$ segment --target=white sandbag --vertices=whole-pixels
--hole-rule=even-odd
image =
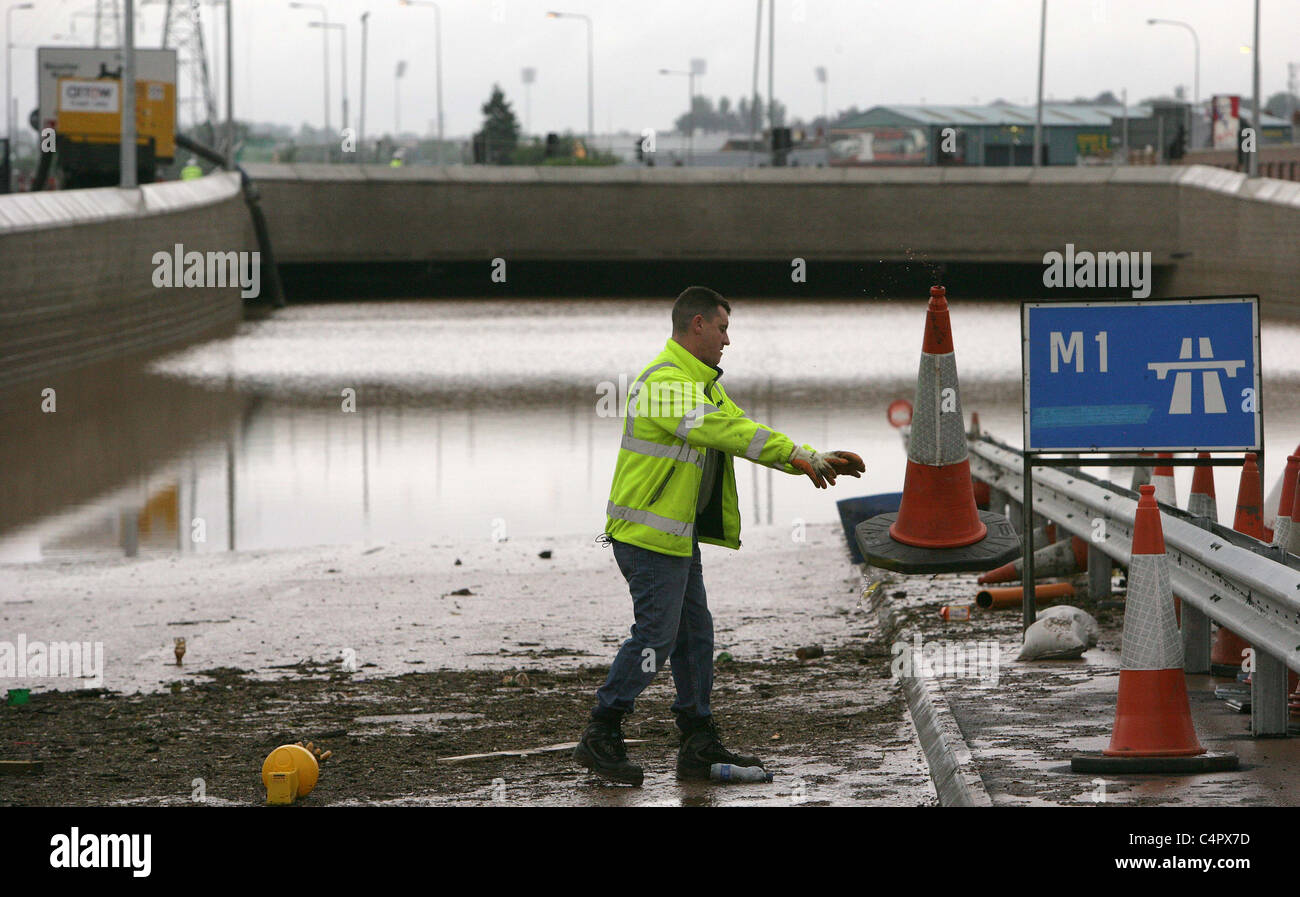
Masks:
[[[1036,619],[1040,620],[1051,617],[1067,617],[1073,620],[1083,636],[1089,648],[1097,646],[1100,633],[1099,623],[1088,613],[1076,607],[1065,605],[1057,605],[1038,612]]]
[[[1078,659],[1088,647],[1086,638],[1072,618],[1061,616],[1053,616],[1038,620],[1025,631],[1024,644],[1016,660],[1065,659]]]

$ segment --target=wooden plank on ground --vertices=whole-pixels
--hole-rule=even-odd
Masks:
[[[578,742],[569,742],[528,749],[500,751],[438,758],[439,762],[460,762],[497,757],[524,757],[532,755],[557,752],[574,749]],[[643,739],[626,739],[625,744],[635,744],[644,743]]]

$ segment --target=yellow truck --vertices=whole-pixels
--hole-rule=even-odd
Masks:
[[[122,82],[115,78],[88,78],[69,77],[58,79],[57,106],[55,132],[60,167],[64,175],[65,187],[116,183],[119,162],[122,106]],[[175,85],[164,82],[138,79],[135,85],[139,180],[143,183],[152,181],[157,164],[171,162],[175,155]]]

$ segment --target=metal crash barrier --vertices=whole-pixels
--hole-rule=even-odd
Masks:
[[[1162,505],[1163,529],[1173,591],[1182,599],[1182,632],[1186,673],[1209,673],[1211,620],[1241,635],[1255,650],[1251,687],[1252,733],[1257,736],[1286,736],[1289,713],[1287,667],[1300,673],[1300,559],[1210,520]],[[1129,565],[1137,493],[1072,469],[1036,468],[1033,483],[1033,512],[1089,542],[1091,559],[1103,556],[1123,566]],[[1023,463],[1020,451],[982,435],[970,441],[971,476],[989,483],[995,505],[1001,501],[1023,505]],[[1101,565],[1090,563],[1090,572]]]

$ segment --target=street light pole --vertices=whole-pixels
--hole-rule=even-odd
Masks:
[[[588,152],[594,152],[594,30],[591,18],[584,14],[549,11],[546,17],[555,19],[564,18],[570,18],[581,19],[586,23],[588,35],[588,100],[587,131],[589,147]]]
[[[1040,38],[1037,95],[1033,150],[1033,168],[1041,167],[1042,159],[1042,129],[1045,50],[1046,17],[1047,13],[1047,0],[1042,0],[1040,15]],[[1014,147],[1012,151],[1014,164]]]
[[[1199,79],[1200,73],[1199,50],[1199,39],[1195,28],[1187,22],[1155,18],[1147,19],[1147,25],[1167,24],[1177,26],[1187,29],[1191,34],[1194,44],[1194,105],[1199,105]]]
[[[1289,63],[1287,85],[1288,91],[1288,106],[1289,110],[1288,123],[1291,128],[1291,141],[1293,145],[1300,142],[1300,137],[1297,133],[1296,118],[1297,105],[1296,100],[1296,92],[1300,87],[1300,64],[1294,63]]]
[[[125,20],[122,32],[123,71],[119,85],[121,97],[120,102],[121,117],[120,132],[120,188],[131,189],[137,187],[136,109],[135,96],[136,64],[134,45],[134,10],[135,0],[126,0],[124,11]]]
[[[339,30],[341,39],[342,75],[343,82],[342,87],[342,129],[347,130],[349,123],[349,103],[347,89],[348,80],[347,71],[347,50],[346,27],[345,23],[315,22],[310,22],[309,27],[319,27],[331,30]]]
[[[235,170],[235,128],[233,112],[233,14],[232,10],[233,0],[225,0],[226,10],[225,24],[226,30],[226,107],[227,129],[227,147],[226,170]]]
[[[360,16],[362,34],[361,47],[360,105],[357,150],[358,164],[362,161],[364,150],[366,99],[368,25],[368,18],[370,14],[368,10]]]
[[[759,104],[758,81],[761,53],[761,39],[763,0],[756,0],[756,23],[750,111],[749,157],[748,162],[749,168],[754,166],[754,148],[759,117]]]
[[[524,67],[521,73],[521,77],[525,87],[525,134],[531,134],[531,85],[535,82],[536,76],[536,69],[532,67]]]
[[[768,99],[769,124],[771,132],[770,149],[774,154],[776,137],[775,132],[776,127],[774,83],[774,66],[775,0],[768,0],[769,6],[769,42]],[[773,165],[776,159],[773,157]]]
[[[16,157],[14,142],[14,116],[12,108],[13,101],[12,74],[11,58],[13,45],[12,34],[13,34],[12,17],[13,12],[17,10],[29,10],[34,8],[34,3],[27,2],[8,6],[6,13],[6,95],[5,104],[6,126],[6,160]],[[6,193],[11,189],[11,183],[6,183],[3,188]],[[12,166],[5,166],[7,171],[12,175]]]
[[[1258,159],[1262,129],[1261,124],[1260,89],[1260,0],[1254,0],[1254,11],[1253,76],[1252,124],[1255,131],[1255,143],[1254,150],[1248,156],[1249,177],[1253,178],[1258,177]]]
[[[818,65],[815,69],[815,75],[818,81],[822,86],[822,115],[824,126],[828,124],[827,91],[828,93],[828,76],[826,67]]]
[[[399,60],[396,66],[394,78],[395,102],[395,117],[394,140],[400,138],[400,79],[404,76],[407,64],[405,60]]]
[[[434,10],[435,18],[435,57],[436,79],[437,109],[438,163],[442,163],[444,128],[441,50],[441,13],[439,4],[430,0],[400,0],[400,4],[404,6],[419,6],[430,7]]]
[[[329,67],[328,31],[322,30],[324,58],[324,125],[326,133],[332,135],[332,129],[330,123],[330,107],[329,86],[330,82]],[[291,2],[289,7],[297,9],[314,9],[319,11],[323,22],[328,22],[328,13],[326,7],[322,4],[302,2]]]

